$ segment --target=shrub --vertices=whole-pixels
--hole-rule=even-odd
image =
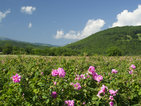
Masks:
[[[112,48],[109,48],[106,52],[108,56],[122,56],[122,52],[119,48],[115,47],[110,47]]]

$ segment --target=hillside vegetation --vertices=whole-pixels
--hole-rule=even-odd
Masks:
[[[28,54],[32,55],[30,54],[35,55],[40,55],[55,56],[62,56],[60,55],[65,56],[76,55],[80,54],[78,52],[68,48],[61,47],[57,47],[49,44],[35,43],[31,43],[18,41],[12,40],[5,38],[1,38],[0,36],[0,54],[25,54],[30,55]]]
[[[74,50],[81,50],[79,51],[84,52],[89,55],[99,54],[102,55],[107,55],[107,52],[114,48],[116,50],[120,51],[121,53],[121,55],[141,55],[141,26],[126,26],[122,27],[116,27],[112,28],[102,31],[96,33],[86,38],[71,44],[66,45],[65,47],[70,48]]]

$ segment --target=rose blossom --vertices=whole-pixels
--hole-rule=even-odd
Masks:
[[[65,77],[66,72],[65,72],[63,68],[58,68],[59,77]]]
[[[110,106],[114,106],[114,102],[110,101],[109,104]]]
[[[58,82],[54,82],[54,85],[58,84],[56,83]]]
[[[112,69],[112,72],[110,73],[116,73],[119,72],[115,69]]]
[[[95,68],[96,67],[90,66],[88,70],[89,74],[91,74],[92,76],[93,72],[95,72]]]
[[[113,96],[110,96],[109,98],[110,100],[114,100]]]
[[[80,77],[80,78],[85,79],[86,79],[85,74],[81,74]]]
[[[102,85],[101,89],[98,93],[97,95],[100,99],[101,98],[101,94],[105,95],[106,89],[108,89],[107,86],[103,85]]]
[[[74,85],[71,81],[70,85]]]
[[[52,70],[52,74],[51,72],[52,76],[57,76],[59,74],[58,70]]]
[[[41,76],[42,75],[45,73],[41,72]]]
[[[132,70],[128,72],[130,73],[128,74],[133,74],[133,70]]]
[[[80,76],[78,75],[76,75],[75,80],[80,80]]]
[[[81,85],[79,83],[75,83],[77,84],[74,84],[74,88],[77,90],[80,90],[81,89]]]
[[[134,69],[136,69],[136,66],[132,64],[130,67]]]
[[[114,96],[116,96],[116,94],[118,91],[119,90],[113,91],[115,90],[109,90],[110,94]]]
[[[57,97],[57,94],[54,90],[51,95],[54,99],[55,98]]]
[[[103,81],[103,77],[101,75],[97,75],[96,77],[95,75],[95,80],[98,81],[98,84],[102,79]]]
[[[12,77],[13,82],[15,83],[19,83],[21,79],[21,76],[16,73],[16,75]]]
[[[66,104],[69,106],[74,106],[74,100],[66,100],[65,103]]]

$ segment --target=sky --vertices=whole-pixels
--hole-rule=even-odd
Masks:
[[[112,27],[130,25],[136,26],[137,25],[141,25],[141,0],[0,0],[0,36],[3,37],[9,38],[15,40],[30,42],[35,43],[42,43],[63,46],[70,43],[75,42],[82,39],[87,37],[99,31],[107,29]]]

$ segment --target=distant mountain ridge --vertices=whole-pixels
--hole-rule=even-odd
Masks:
[[[5,37],[0,36],[0,40],[13,40]]]
[[[45,46],[54,47],[59,47],[56,45],[49,44],[39,43],[32,43],[35,45]]]
[[[91,55],[96,54],[105,55],[107,50],[113,47],[119,48],[122,52],[123,55],[141,55],[141,26],[126,26],[122,27],[117,27],[111,28],[95,33],[88,37],[76,42],[69,44],[64,47],[69,48],[70,48],[74,50],[78,50],[82,52],[84,52]]]
[[[12,46],[21,47],[28,47],[26,46],[31,47],[44,47],[42,46],[47,47],[57,47],[57,46],[49,44],[39,43],[33,43],[22,41],[14,40],[9,38],[3,37],[0,36],[0,46],[5,46],[3,45],[8,44]]]

